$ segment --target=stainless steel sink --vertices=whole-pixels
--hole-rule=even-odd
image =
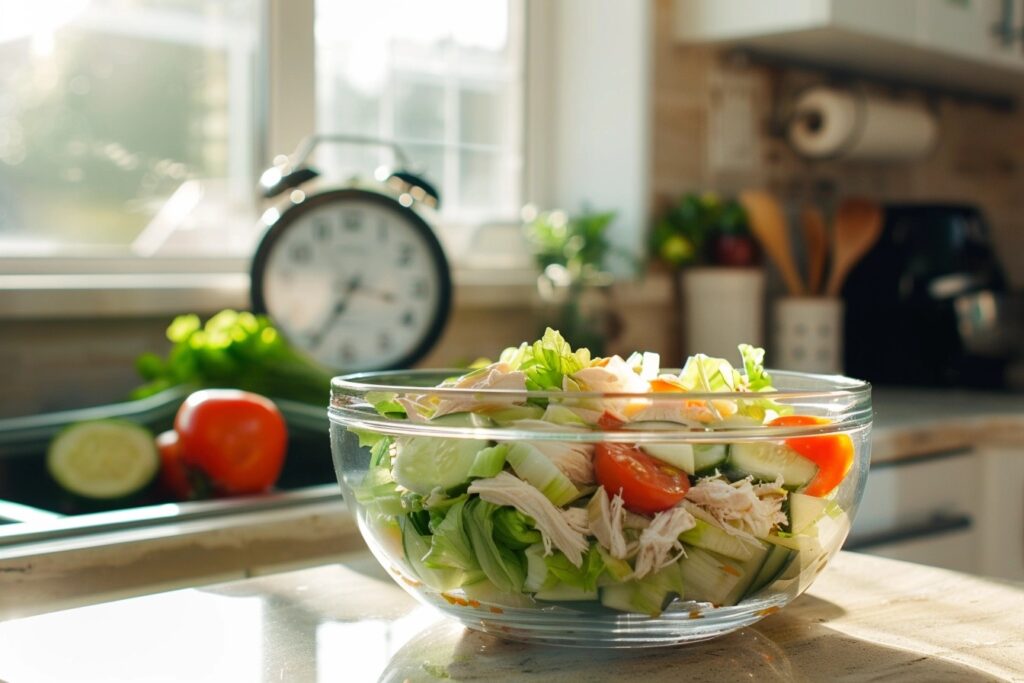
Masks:
[[[62,490],[50,477],[45,466],[46,448],[56,433],[67,425],[84,420],[116,418],[137,422],[157,433],[171,427],[177,409],[189,389],[175,388],[146,399],[106,406],[0,420],[0,548],[42,540],[234,515],[250,512],[318,505],[341,497],[331,460],[326,409],[287,401],[277,401],[289,426],[289,450],[276,492],[263,495],[205,501],[179,502],[169,499],[154,487],[129,500],[102,502],[81,499]]]

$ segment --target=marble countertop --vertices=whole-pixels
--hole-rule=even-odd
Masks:
[[[791,605],[755,625],[716,640],[693,645],[643,650],[562,649],[506,642],[465,629],[409,597],[364,553],[343,564],[140,597],[0,623],[0,680],[23,682],[61,680],[118,682],[158,680],[219,681],[434,681],[441,680],[566,681],[643,680],[647,681],[804,680],[1024,681],[1024,584],[996,581],[890,560],[842,552],[808,592]]]

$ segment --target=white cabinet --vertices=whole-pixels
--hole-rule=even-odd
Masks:
[[[973,451],[892,462],[873,467],[847,545],[851,549],[882,556],[1019,581],[1024,579],[1024,450],[1020,447],[998,447],[985,445]]]
[[[788,0],[784,2],[766,2],[762,0],[674,0],[673,32],[681,42],[718,43],[808,63],[881,75],[929,84],[1005,92],[1024,91],[1024,28],[1024,0]]]

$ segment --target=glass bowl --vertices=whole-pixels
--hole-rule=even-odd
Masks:
[[[775,393],[657,393],[651,394],[517,391],[441,388],[435,386],[462,371],[425,370],[353,374],[333,379],[329,413],[333,457],[339,482],[370,550],[399,585],[420,601],[435,607],[471,628],[514,640],[573,646],[638,647],[701,641],[743,628],[779,610],[807,589],[845,540],[862,494],[870,460],[871,396],[869,384],[844,377],[772,371]],[[731,471],[725,482],[774,483],[760,500],[777,500],[785,521],[759,537],[705,532],[715,519],[700,515],[659,567],[640,581],[630,581],[641,564],[637,553],[624,565],[598,543],[595,517],[583,503],[597,497],[593,487],[579,486],[577,501],[562,502],[562,509],[577,507],[575,523],[589,545],[578,568],[566,563],[568,551],[556,541],[547,555],[527,514],[526,528],[491,507],[467,521],[470,507],[465,484],[429,487],[444,476],[460,453],[571,450],[590,454],[617,448],[608,444],[635,446],[651,453],[697,454],[692,487],[683,505],[697,513],[690,499],[702,476]],[[609,423],[588,427],[531,420],[544,405],[572,409],[614,404],[632,414],[657,415],[659,408],[718,411],[731,402],[770,400],[773,411],[828,419],[776,426],[740,420]],[[853,459],[827,494],[796,494],[811,475],[771,454],[809,452],[839,439]],[[395,405],[423,396],[458,402],[459,413],[429,421],[407,419]],[[618,511],[619,533],[635,549],[651,517]],[[478,457],[469,471],[471,477],[495,476],[493,459]],[[418,462],[398,473],[397,453],[419,453]],[[595,566],[599,574],[581,587],[576,579],[562,581],[566,571],[576,578]],[[526,476],[510,455],[501,476]],[[428,482],[416,492],[398,484],[395,480]],[[448,514],[461,499],[461,514]]]

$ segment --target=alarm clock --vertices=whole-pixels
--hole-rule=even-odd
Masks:
[[[438,340],[450,313],[452,285],[449,266],[443,249],[430,224],[439,199],[436,188],[408,170],[386,174],[377,182],[351,180],[343,185],[326,184],[305,161],[317,143],[325,140],[364,143],[369,139],[325,135],[308,139],[295,157],[266,171],[260,181],[267,198],[286,194],[286,201],[263,214],[264,231],[251,266],[251,299],[254,312],[265,314],[293,347],[324,367],[348,372],[409,367],[425,356]],[[392,144],[370,139],[371,144]],[[397,159],[405,157],[396,149]]]

